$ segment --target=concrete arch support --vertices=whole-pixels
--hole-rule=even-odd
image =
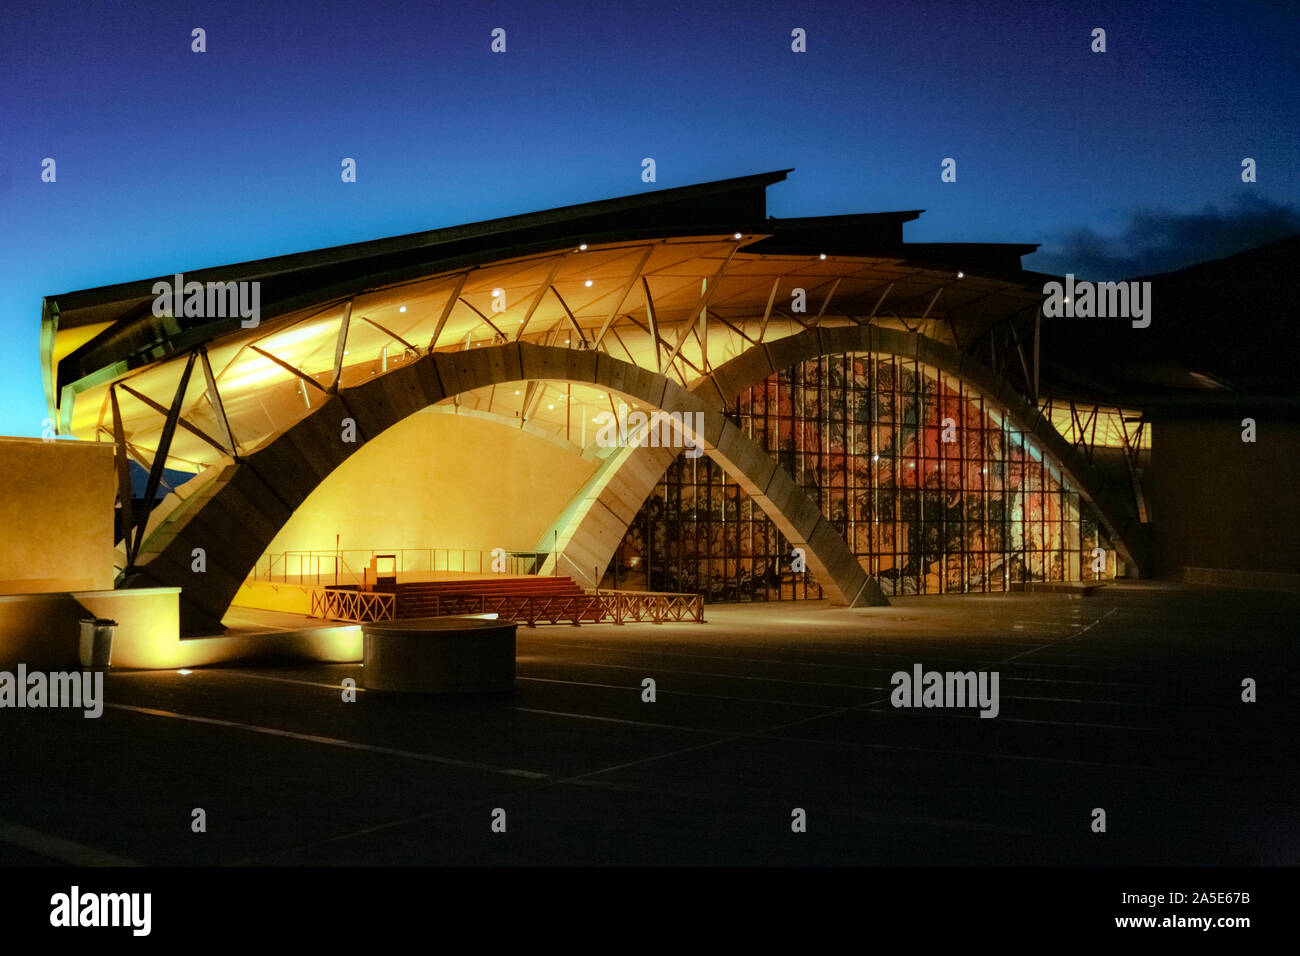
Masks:
[[[598,385],[654,409],[700,414],[703,424],[693,436],[755,498],[792,542],[806,548],[808,562],[825,590],[839,603],[853,605],[882,599],[842,539],[824,521],[813,502],[758,446],[727,421],[720,408],[658,374],[593,351],[516,343],[427,356],[330,397],[322,406],[223,471],[157,527],[144,546],[136,572],[125,586],[181,586],[182,630],[188,633],[217,627],[239,587],[286,520],[333,470],[381,432],[417,410],[467,390],[527,380],[556,380]],[[644,498],[632,500],[634,484],[613,479],[613,472],[598,494],[606,519],[605,542],[617,531],[619,538]],[[191,557],[195,548],[203,548],[207,568],[196,572]],[[590,508],[586,526],[594,529],[601,511]],[[648,475],[660,462],[647,460],[643,469]],[[344,428],[350,418],[355,429]]]
[[[716,399],[720,407],[729,408],[743,391],[779,371],[820,356],[857,352],[892,354],[913,359],[963,380],[997,402],[1017,429],[1034,439],[1096,512],[1123,559],[1143,575],[1150,569],[1150,549],[1145,528],[1128,500],[1101,482],[1082,454],[1064,438],[1033,404],[978,360],[940,342],[912,333],[870,326],[849,326],[834,328],[815,328],[757,347],[720,366],[693,386],[696,392]]]
[[[692,384],[691,393],[719,412],[731,408],[741,392],[792,366],[821,356],[858,352],[893,354],[914,359],[964,380],[1003,407],[1014,426],[1035,438],[1098,515],[1124,560],[1144,574],[1149,567],[1149,549],[1144,528],[1127,502],[1098,481],[1083,456],[1056,431],[1051,422],[1009,385],[999,380],[984,364],[946,345],[916,334],[870,326],[845,326],[834,328],[818,327],[751,348]],[[580,556],[582,569],[607,566],[640,504],[650,495],[675,456],[657,448],[624,449],[610,458],[538,544],[539,551],[549,549],[557,538],[563,554]],[[829,534],[841,537],[824,518],[818,527],[803,526],[794,533],[774,517],[783,534],[795,541],[815,536],[821,545]],[[778,491],[774,502],[766,491],[756,493],[746,485],[746,491],[759,499],[768,515],[788,514],[789,495]],[[888,603],[874,579],[859,603]],[[762,462],[746,461],[744,471],[755,475],[762,467]]]

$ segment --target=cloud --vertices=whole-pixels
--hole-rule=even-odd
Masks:
[[[1300,208],[1243,192],[1235,196],[1225,211],[1208,204],[1200,213],[1185,213],[1153,208],[1138,208],[1131,212],[1119,233],[1108,237],[1087,226],[1070,229],[1051,238],[1025,266],[1033,270],[1061,275],[1072,273],[1077,277],[1098,281],[1113,281],[1175,270],[1193,264],[1228,256],[1300,232]]]

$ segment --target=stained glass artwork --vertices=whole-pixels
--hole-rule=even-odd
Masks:
[[[733,421],[787,470],[840,532],[866,572],[878,580],[887,595],[1001,591],[1021,582],[1092,579],[1092,548],[1111,548],[1095,515],[1040,447],[1013,425],[997,403],[952,376],[910,359],[886,354],[851,353],[816,358],[780,372],[743,392],[729,411]],[[711,602],[817,599],[823,595],[812,574],[792,570],[792,547],[757,505],[709,457],[677,457],[631,524],[602,585],[624,588],[700,592]]]

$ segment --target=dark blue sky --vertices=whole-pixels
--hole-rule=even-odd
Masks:
[[[7,3],[0,24],[0,293],[0,434],[36,435],[46,414],[38,371],[41,295],[773,169],[795,167],[790,181],[769,190],[769,211],[779,217],[922,207],[928,212],[905,233],[912,241],[1030,241],[1049,247],[1024,261],[1027,268],[1065,273],[1223,255],[1218,234],[1266,239],[1300,228],[1298,5],[1282,3],[688,3],[286,2],[223,0],[219,3]],[[1258,162],[1258,184],[1242,184],[1239,162],[1248,155]],[[658,183],[640,183],[640,160],[657,159]],[[1090,31],[1106,28],[1108,53],[1090,53]],[[342,158],[358,161],[358,183],[340,183]],[[507,29],[507,53],[489,52],[492,28]],[[942,158],[957,159],[957,183],[940,183]],[[189,52],[193,27],[207,30],[207,53]],[[791,53],[790,31],[807,30],[808,53]],[[41,160],[56,158],[58,182],[41,183]]]

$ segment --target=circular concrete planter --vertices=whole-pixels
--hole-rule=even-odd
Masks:
[[[364,683],[366,690],[434,694],[504,692],[514,688],[516,627],[514,623],[474,617],[438,617],[362,624]]]

